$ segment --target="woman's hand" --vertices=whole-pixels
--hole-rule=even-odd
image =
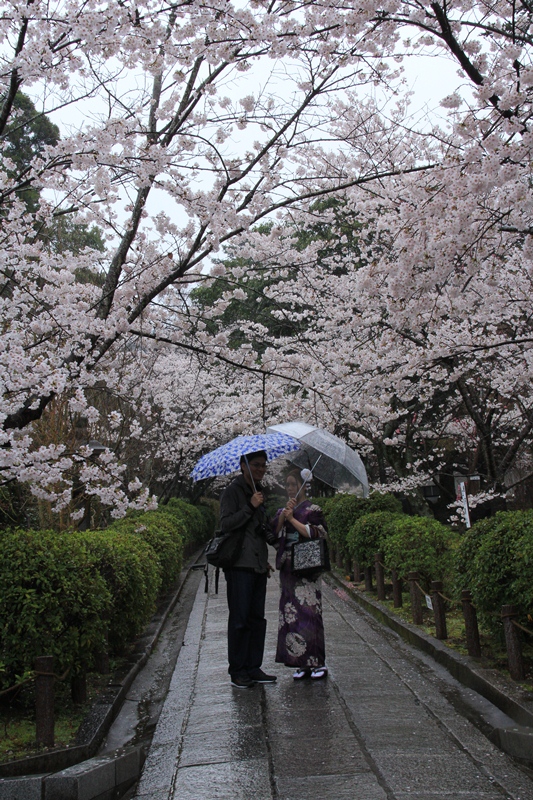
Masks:
[[[297,503],[295,498],[290,498],[287,503],[285,508],[283,512],[281,512],[285,514],[285,518],[289,521],[293,521],[293,510]]]

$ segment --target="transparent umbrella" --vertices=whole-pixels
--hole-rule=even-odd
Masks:
[[[360,456],[342,440],[325,430],[301,421],[294,421],[268,427],[267,433],[279,432],[291,436],[300,442],[301,449],[290,454],[290,461],[300,468],[308,468],[312,469],[314,476],[328,485],[340,490],[354,493],[361,492],[365,498],[369,492],[367,474]]]

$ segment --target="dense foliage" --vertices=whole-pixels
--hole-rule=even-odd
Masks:
[[[156,554],[152,546],[137,535],[114,530],[107,530],[72,534],[70,538],[80,541],[87,551],[92,562],[104,580],[112,600],[109,608],[101,619],[101,626],[108,631],[109,646],[112,653],[121,653],[128,642],[132,641],[141,631],[155,609],[156,599],[162,584],[161,572]]]
[[[457,588],[470,590],[479,615],[488,628],[501,634],[502,630],[500,612],[503,605],[517,605],[522,623],[531,626],[533,619],[533,511],[520,512],[500,512],[492,518],[478,521],[464,536],[456,555]]]
[[[401,512],[401,502],[391,495],[373,492],[366,499],[354,495],[340,494],[328,499],[325,505],[323,505],[327,518],[329,538],[335,549],[345,560],[349,558],[348,535],[356,520],[365,515],[378,511]]]
[[[143,629],[154,611],[158,594],[169,590],[182,569],[184,544],[189,542],[197,545],[208,537],[214,525],[214,512],[208,506],[204,512],[182,501],[174,501],[168,510],[131,515],[100,531],[70,532],[7,530],[0,535],[0,686],[12,686],[23,676],[32,670],[35,657],[48,654],[56,656],[56,672],[62,672],[70,667],[71,673],[92,668],[97,657],[109,645],[111,653],[121,653]]]
[[[401,577],[406,578],[409,572],[415,571],[419,573],[421,583],[425,589],[429,590],[431,580],[439,580],[449,584],[453,571],[453,552],[459,537],[451,528],[428,518],[406,516],[394,521],[394,532],[389,532],[382,543],[386,566],[390,569],[396,569]]]
[[[345,495],[338,495],[327,502],[326,515],[330,538],[345,560],[354,558],[362,568],[373,567],[375,553],[382,551],[387,569],[396,569],[400,577],[407,577],[408,572],[415,571],[420,572],[420,579],[427,590],[431,580],[441,580],[449,582],[452,576],[454,552],[460,536],[450,528],[428,517],[411,516],[401,512],[401,503],[393,496],[373,493],[366,499]]]
[[[186,527],[170,515],[155,511],[137,515],[128,516],[114,523],[107,530],[111,532],[118,531],[137,536],[150,545],[156,554],[156,562],[159,567],[163,589],[167,589],[177,577],[182,567],[183,537]]]
[[[346,539],[346,546],[351,557],[363,568],[374,566],[374,555],[383,548],[385,539],[390,535],[394,534],[396,527],[407,515],[391,511],[377,511],[372,513],[365,514],[356,521],[349,530]]]
[[[216,522],[216,516],[213,507],[205,503],[194,506],[182,499],[178,498],[171,498],[167,504],[158,508],[158,513],[166,513],[180,522],[185,527],[184,542],[189,545],[200,544],[205,541],[212,535]]]
[[[34,658],[43,655],[54,655],[56,660],[56,671],[61,673],[68,668],[75,670],[91,665],[96,654],[105,647],[104,635],[113,603],[111,591],[83,540],[70,535],[44,531],[15,531],[3,533],[0,538],[0,661],[2,668],[0,679],[2,686],[9,686],[33,668]]]

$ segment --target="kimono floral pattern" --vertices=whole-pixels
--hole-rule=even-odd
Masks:
[[[310,580],[307,578],[302,578],[300,582],[295,586],[294,590],[295,596],[301,606],[306,605],[316,610],[321,611],[321,598],[316,589],[316,581]]]
[[[286,546],[286,535],[294,530],[289,522],[281,530],[276,561],[276,565],[280,572],[281,595],[279,609],[279,622],[276,661],[294,668],[310,668],[325,665],[325,648],[322,609],[321,578],[313,579],[296,575],[291,572],[291,554],[290,547]],[[311,538],[319,538],[326,535],[325,523],[321,508],[305,499],[294,511],[294,516],[298,521],[310,526]],[[279,509],[273,522],[273,529],[276,530],[278,518],[283,509]]]

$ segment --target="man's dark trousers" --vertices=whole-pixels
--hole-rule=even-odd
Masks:
[[[253,570],[233,568],[225,571],[229,612],[228,627],[228,648],[229,674],[233,677],[240,675],[246,675],[260,668],[262,664],[266,631],[265,606],[267,579],[267,574],[254,572]]]

